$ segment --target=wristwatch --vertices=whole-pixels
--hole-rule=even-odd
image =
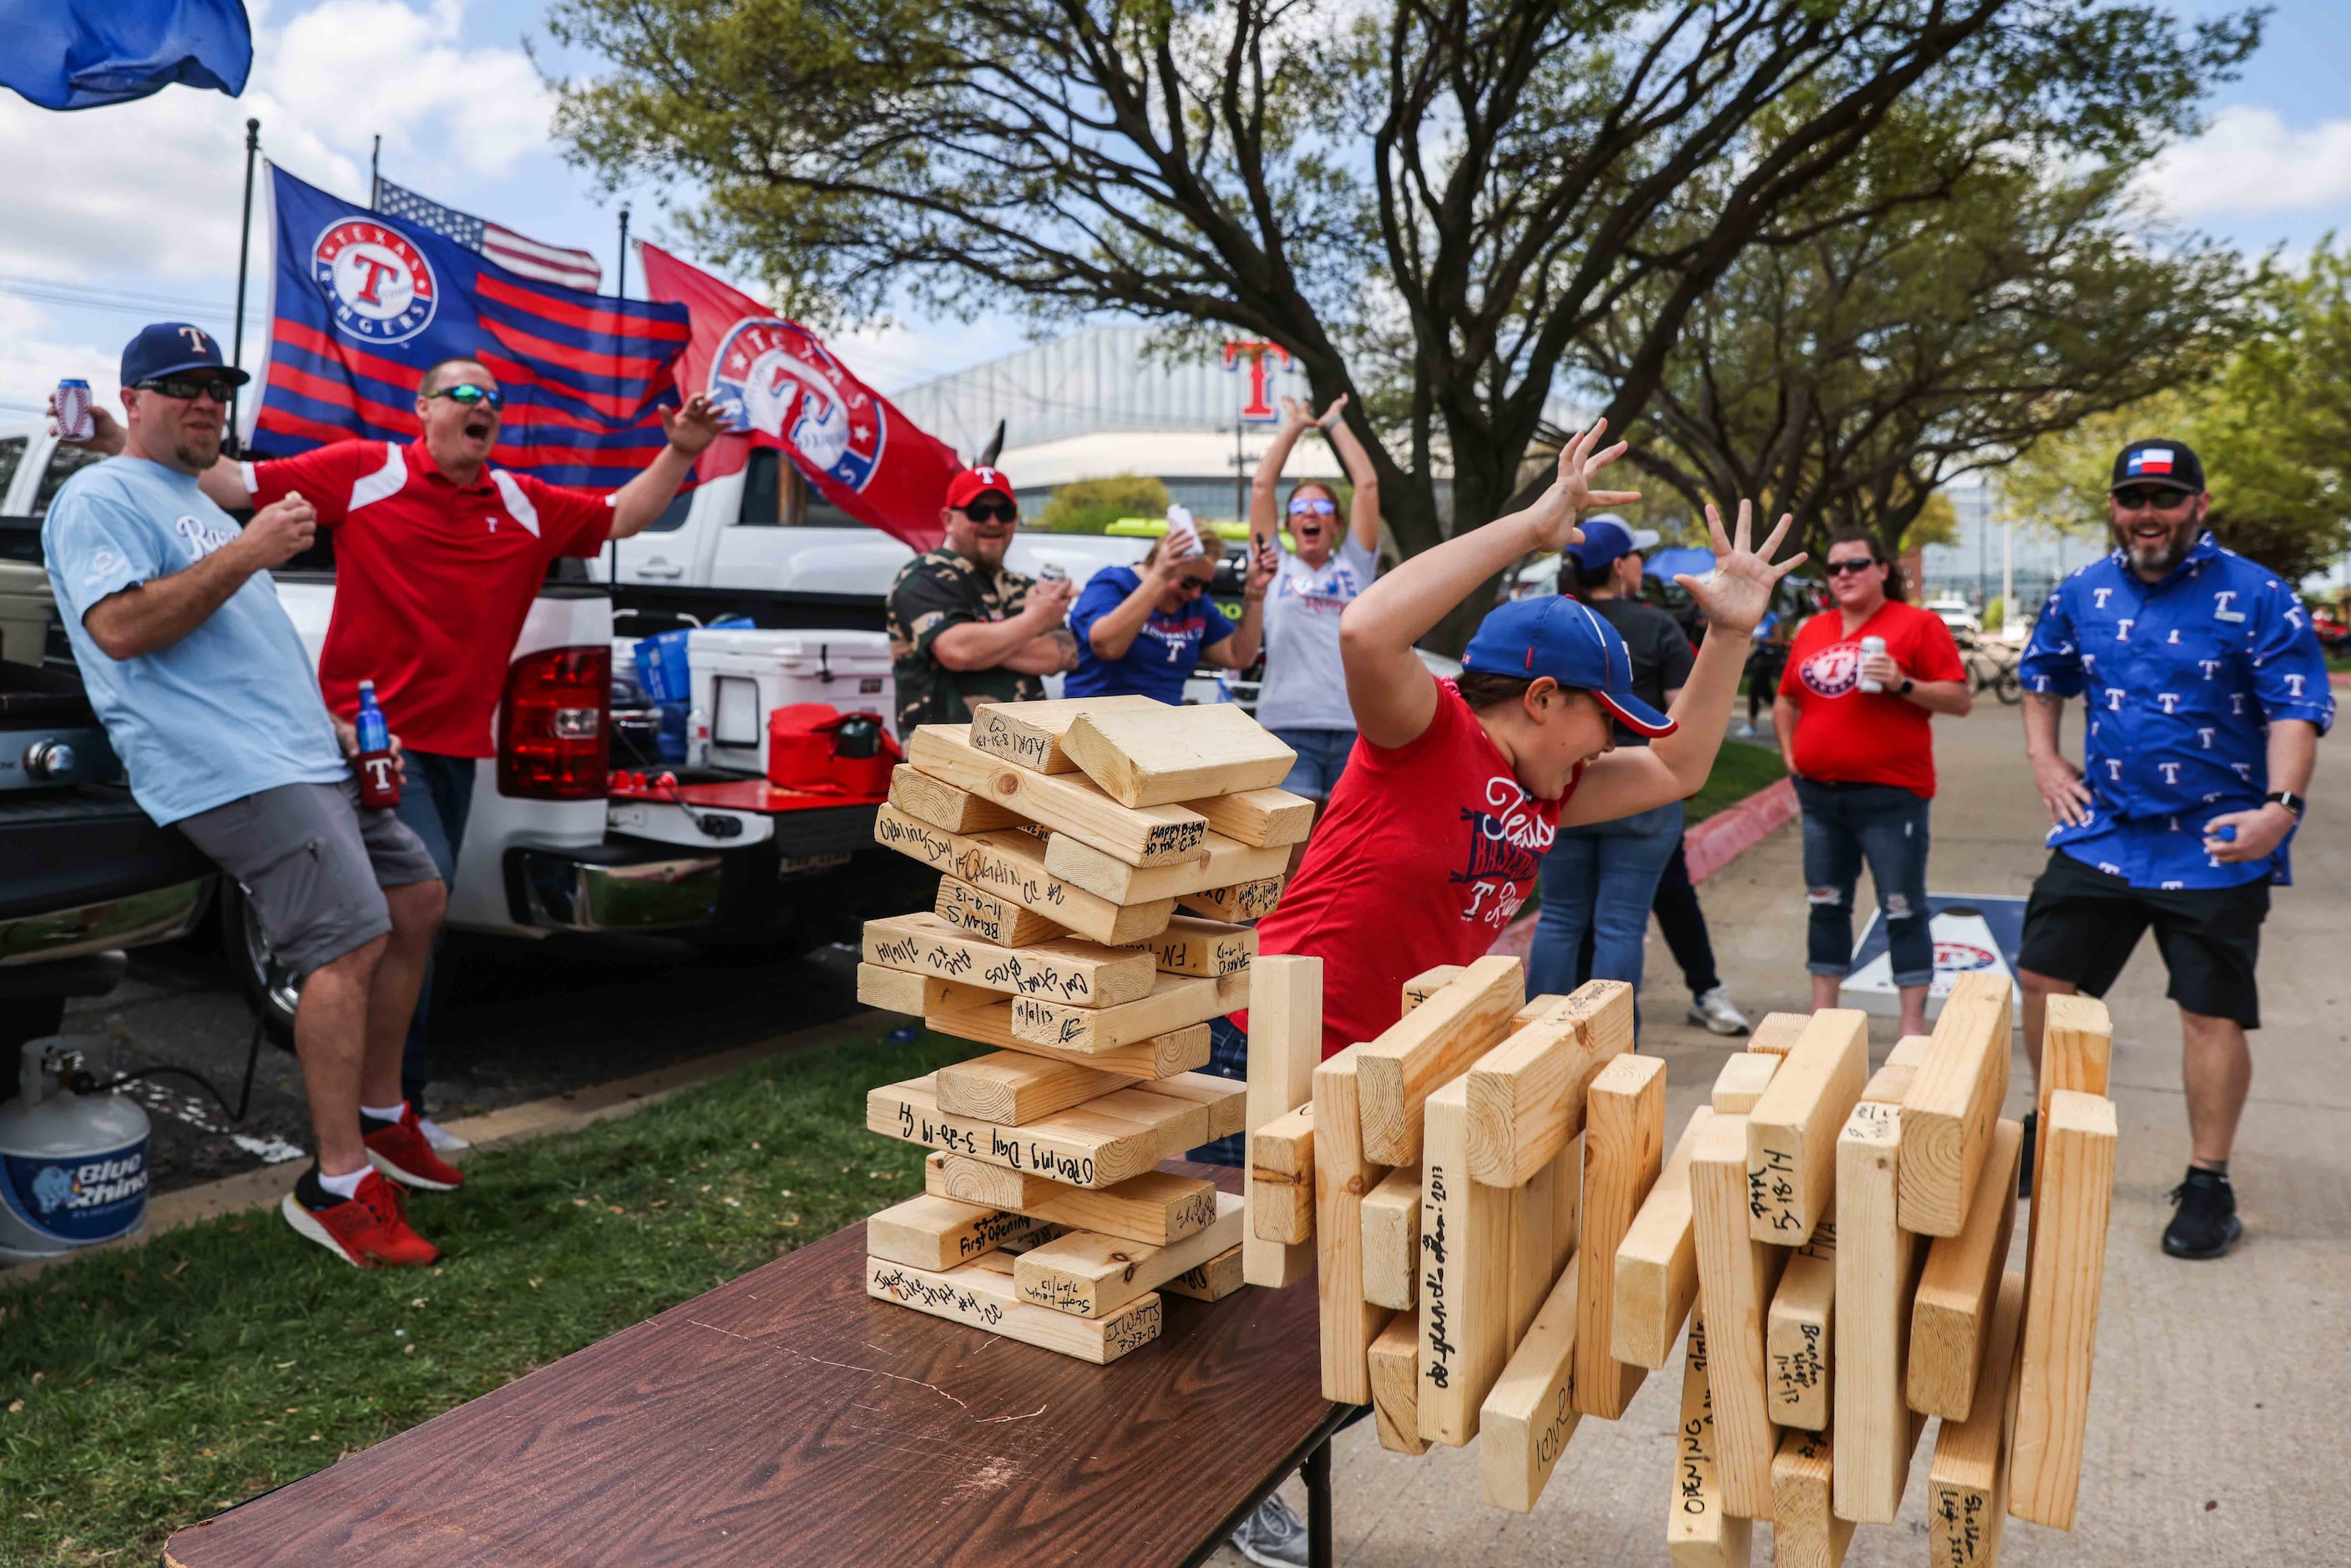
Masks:
[[[1897,696],[1907,697],[1911,695],[1915,687],[1915,681],[1911,678],[1906,676],[1896,692]]]
[[[2306,799],[2291,791],[2280,789],[2269,792],[2264,799],[2264,803],[2274,803],[2283,805],[2299,820],[2304,815],[2306,806]]]

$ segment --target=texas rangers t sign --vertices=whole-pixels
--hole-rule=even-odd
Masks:
[[[328,225],[312,246],[311,274],[330,308],[337,328],[348,336],[373,344],[395,344],[414,337],[431,324],[437,303],[437,289],[430,267],[420,251],[394,228],[362,219],[346,219]]]

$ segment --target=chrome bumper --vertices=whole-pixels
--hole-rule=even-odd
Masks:
[[[212,878],[201,877],[184,883],[66,910],[0,920],[0,967],[47,962],[109,949],[130,947],[178,937],[192,928],[202,915]]]
[[[717,914],[725,862],[717,855],[638,859],[624,851],[580,852],[517,848],[508,851],[507,864],[508,899],[515,921],[528,926],[572,931],[654,931],[707,925]]]

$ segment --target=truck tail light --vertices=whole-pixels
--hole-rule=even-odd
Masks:
[[[499,725],[498,788],[502,794],[516,798],[560,800],[601,799],[607,795],[611,651],[602,645],[548,649],[526,655],[510,664]]]

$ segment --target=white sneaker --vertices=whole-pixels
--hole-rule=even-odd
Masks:
[[[1726,986],[1718,986],[1695,997],[1687,1019],[1718,1035],[1742,1036],[1750,1032],[1750,1023],[1732,1001]]]
[[[1749,722],[1742,722],[1736,732],[1739,738],[1745,739],[1752,739],[1757,736],[1758,730],[1756,726]]]
[[[1262,1568],[1304,1568],[1309,1562],[1309,1531],[1294,1512],[1278,1494],[1270,1497],[1231,1536],[1232,1545],[1249,1562]]]
[[[444,1155],[469,1150],[472,1146],[469,1141],[440,1126],[430,1117],[420,1115],[418,1119],[419,1129],[435,1152]]]

